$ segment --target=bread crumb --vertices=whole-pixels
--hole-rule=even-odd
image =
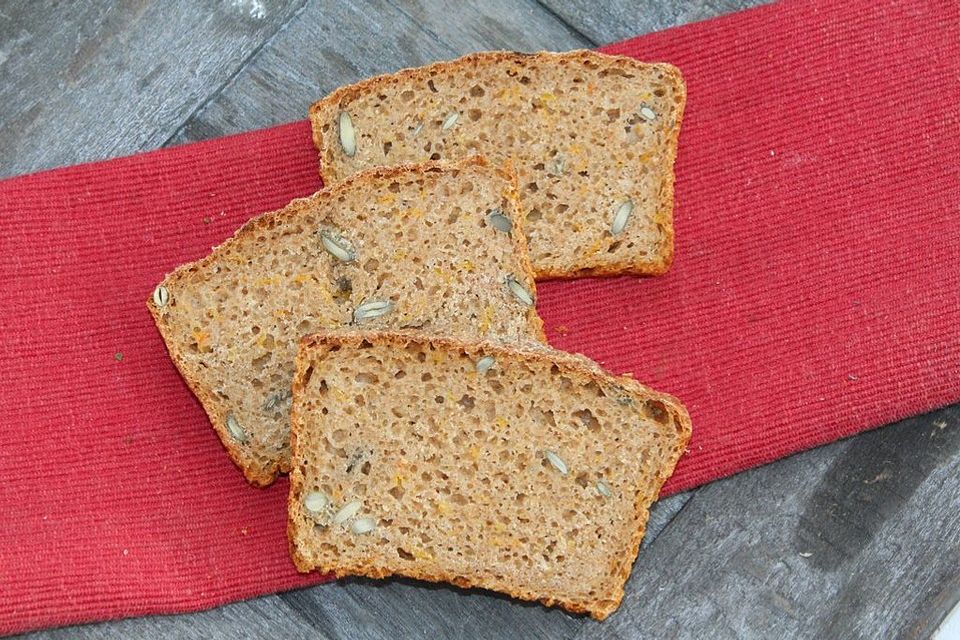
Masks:
[[[202,352],[207,351],[208,347],[209,333],[199,329],[194,329],[192,332],[193,341],[198,351]]]

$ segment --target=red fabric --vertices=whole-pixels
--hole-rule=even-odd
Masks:
[[[694,440],[666,490],[671,493],[798,451],[960,399],[960,10],[953,2],[887,2],[798,2],[769,6],[607,47],[609,51],[677,63],[687,78],[689,99],[677,167],[676,264],[666,277],[543,283],[538,303],[554,346],[584,353],[684,399],[694,419]],[[224,454],[203,413],[170,362],[143,303],[157,281],[177,264],[203,256],[245,220],[320,187],[307,124],[301,123],[107,162],[52,171],[0,182],[0,443],[0,632],[141,614],[190,610],[319,581],[298,576],[287,556],[284,509],[286,480],[265,491],[249,487]]]

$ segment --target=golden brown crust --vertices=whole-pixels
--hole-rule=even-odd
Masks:
[[[206,256],[196,261],[179,266],[165,277],[159,285],[168,286],[211,264],[216,258],[217,252],[239,241],[240,237],[254,234],[268,226],[273,218],[294,215],[324,199],[334,199],[358,183],[419,172],[425,174],[460,169],[473,166],[488,167],[487,161],[479,156],[472,156],[453,163],[436,162],[380,167],[361,172],[335,184],[331,184],[310,196],[293,200],[284,208],[263,214],[247,222],[222,244],[216,247]],[[258,487],[270,486],[281,472],[289,471],[287,465],[277,462],[258,469],[244,463],[243,449],[228,435],[224,417],[219,410],[216,398],[192,373],[178,346],[174,333],[155,304],[151,293],[146,305],[166,345],[170,356],[186,384],[199,400],[213,427],[230,457],[251,484]],[[515,252],[519,258],[523,272],[517,275],[535,296],[536,288],[532,266],[527,254],[525,237],[520,226],[520,232],[511,234]],[[511,186],[508,195],[518,213],[515,225],[521,225],[523,216],[520,207],[515,175],[507,168],[492,168],[508,179]],[[545,343],[546,339],[542,320],[532,307],[526,314],[531,335]]]
[[[333,155],[332,146],[327,144],[322,131],[322,113],[332,105],[341,106],[364,94],[370,93],[401,78],[422,79],[434,74],[442,74],[465,67],[496,64],[503,62],[523,63],[536,59],[590,59],[612,65],[659,67],[673,84],[678,97],[676,118],[671,129],[666,151],[664,183],[658,196],[657,220],[663,227],[662,252],[657,259],[628,261],[596,265],[583,263],[582,258],[565,269],[535,267],[536,278],[541,280],[583,277],[600,277],[622,275],[655,276],[665,274],[672,265],[674,250],[673,212],[674,206],[674,169],[686,99],[686,87],[680,70],[666,62],[643,63],[631,57],[607,54],[581,49],[561,53],[544,51],[532,53],[498,51],[473,53],[448,61],[442,61],[419,67],[405,68],[392,73],[375,76],[347,86],[341,87],[311,105],[309,112],[312,128],[312,137],[320,159],[319,172],[326,183],[343,179]],[[639,176],[641,168],[638,163],[637,170]]]
[[[429,344],[445,349],[487,354],[509,358],[555,364],[563,370],[586,377],[599,384],[608,382],[611,376],[594,363],[582,356],[538,347],[523,349],[507,347],[486,341],[468,342],[412,331],[351,332],[319,333],[303,337],[297,354],[293,390],[295,398],[304,392],[308,371],[317,355],[317,350],[333,346],[357,347],[363,342],[402,348],[410,343]],[[444,572],[426,573],[417,569],[398,569],[360,564],[341,564],[326,566],[314,566],[300,554],[295,544],[299,523],[295,515],[302,497],[303,479],[301,470],[295,468],[290,475],[290,492],[288,498],[288,536],[292,560],[300,573],[315,570],[341,577],[353,575],[380,578],[396,575],[433,582],[447,582],[463,587],[492,588],[523,600],[538,601],[548,606],[559,606],[570,612],[585,613],[598,620],[603,620],[618,608],[623,596],[622,585],[615,600],[573,601],[539,594],[513,584],[504,583],[491,575],[474,580]],[[645,530],[647,505],[654,501],[686,448],[692,432],[690,417],[683,405],[671,395],[654,391],[628,376],[612,376],[620,386],[663,403],[673,417],[677,430],[677,444],[648,492],[638,492],[634,502],[634,510],[642,524],[634,534],[629,547],[631,551],[627,557],[619,558],[618,574],[621,586],[626,580],[636,559]],[[294,461],[303,456],[296,434],[304,427],[295,401],[291,417],[291,444]]]

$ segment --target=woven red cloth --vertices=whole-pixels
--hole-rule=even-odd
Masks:
[[[694,441],[666,490],[673,493],[767,461],[960,399],[960,9],[954,2],[892,2],[888,0],[777,4],[608,46],[607,51],[676,63],[686,75],[689,99],[677,166],[676,263],[667,276],[543,283],[538,302],[554,346],[580,352],[682,398],[694,419]],[[320,187],[307,124],[301,122],[268,130],[0,182],[0,632],[151,613],[185,611],[320,581],[298,576],[287,556],[285,529],[286,480],[265,491],[251,488],[228,460],[199,406],[173,368],[144,302],[165,271],[205,254],[249,218]]]

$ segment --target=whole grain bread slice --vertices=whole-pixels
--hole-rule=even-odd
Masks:
[[[618,607],[645,528],[649,508],[685,448],[692,431],[688,414],[675,398],[650,390],[628,377],[612,377],[587,359],[540,346],[514,348],[407,332],[335,332],[303,338],[293,385],[292,432],[293,465],[288,503],[291,556],[299,570],[379,578],[394,575],[491,589],[603,619]]]
[[[544,340],[542,325],[534,307],[535,286],[518,215],[516,188],[511,176],[475,157],[450,166],[430,164],[370,170],[251,221],[207,257],[174,270],[157,288],[147,303],[175,364],[200,401],[232,459],[252,484],[266,486],[289,465],[289,421],[290,389],[298,340],[303,334],[345,326],[377,328],[423,327],[468,339]]]
[[[479,152],[495,163],[511,159],[517,168],[534,270],[539,278],[630,273],[645,275],[661,274],[669,268],[673,255],[673,167],[687,91],[679,71],[669,63],[645,64],[630,58],[583,50],[564,53],[486,52],[372,78],[337,90],[310,107],[310,119],[325,181],[335,181],[369,167],[427,160],[450,160]]]

